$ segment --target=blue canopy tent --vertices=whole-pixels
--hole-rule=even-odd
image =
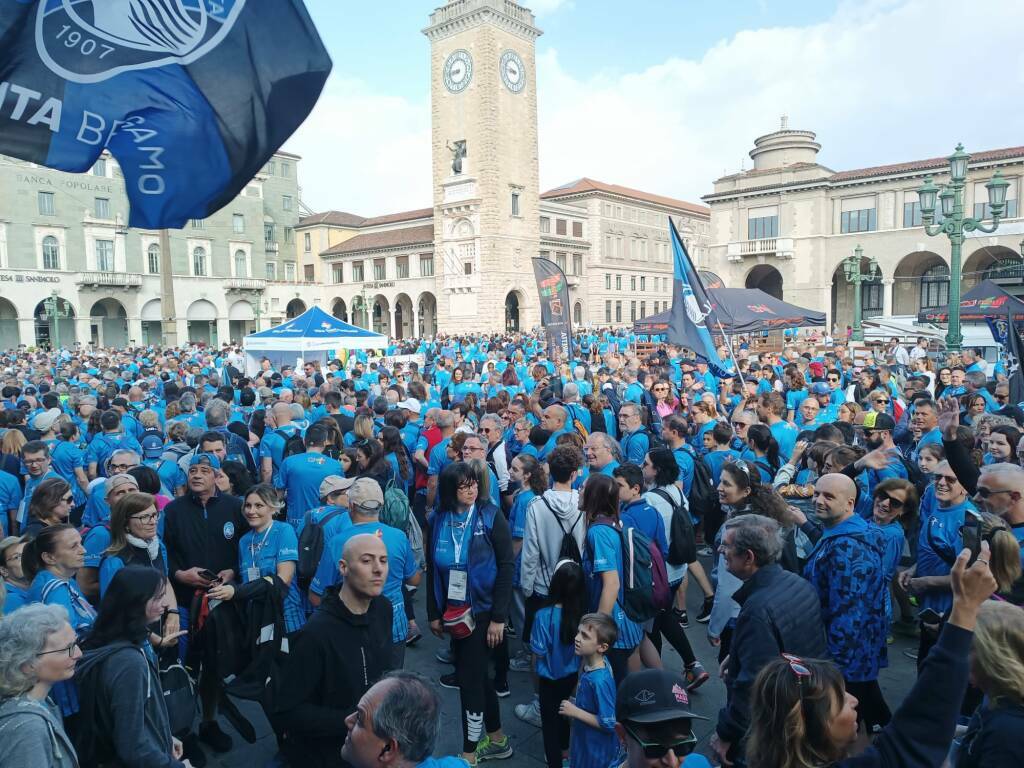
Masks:
[[[268,358],[276,369],[285,364],[297,366],[309,361],[318,360],[323,364],[338,356],[338,350],[367,349],[384,349],[389,345],[387,336],[348,324],[314,306],[302,314],[275,327],[246,336],[243,342],[246,359],[246,375],[254,375],[259,371],[261,358]]]

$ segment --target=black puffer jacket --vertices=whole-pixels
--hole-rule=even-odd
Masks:
[[[728,704],[720,711],[717,728],[718,736],[726,742],[739,743],[749,726],[749,695],[755,677],[764,666],[784,652],[812,659],[829,658],[818,593],[805,579],[787,571],[776,563],[761,568],[734,593],[733,598],[741,607],[731,643],[727,680]]]

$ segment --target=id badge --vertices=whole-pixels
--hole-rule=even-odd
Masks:
[[[468,575],[466,571],[453,569],[449,573],[448,600],[460,602],[466,602]]]
[[[254,567],[249,567],[246,571],[246,583],[252,582],[260,578],[259,568]]]

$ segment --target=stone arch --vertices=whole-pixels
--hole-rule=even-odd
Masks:
[[[142,343],[148,345],[158,344],[162,343],[162,308],[160,299],[151,299],[144,304],[140,311],[140,317],[142,329]]]
[[[852,326],[854,317],[854,286],[846,278],[843,262],[840,262],[833,272],[831,284],[831,316],[833,325],[844,329],[848,325]],[[880,271],[874,281],[860,283],[862,315],[862,320],[884,314],[884,294],[885,288]],[[861,266],[861,274],[868,274],[870,258],[862,257]]]
[[[300,299],[296,298],[288,302],[286,309],[286,319],[290,320],[295,318],[307,311],[306,304]]]
[[[229,334],[232,343],[240,343],[249,334],[257,331],[255,319],[255,311],[253,306],[249,301],[243,299],[233,302],[228,310],[229,328]]]
[[[390,320],[390,303],[387,297],[380,293],[373,297],[371,304],[372,328],[373,331],[389,336],[391,335]]]
[[[424,292],[419,295],[416,303],[418,319],[418,331],[420,337],[431,337],[437,334],[437,303],[436,298],[432,292]]]
[[[59,296],[52,296],[56,317],[51,317],[49,313],[49,299],[39,302],[36,306],[34,312],[36,345],[42,347],[71,347],[77,341],[75,320],[76,314],[74,306],[67,300]]]
[[[512,290],[506,295],[504,304],[505,316],[505,326],[506,332],[515,333],[521,331],[522,313],[524,301],[521,293],[517,290]]]
[[[456,239],[470,238],[475,235],[475,230],[472,223],[469,219],[462,217],[453,222],[452,227],[452,237]]]
[[[92,320],[92,333],[94,343],[102,347],[127,347],[129,341],[126,309],[120,301],[110,296],[97,300],[89,311],[89,315]]]
[[[351,308],[351,323],[362,328],[369,328],[369,322],[368,303],[362,295],[357,295],[352,299]]]
[[[216,327],[217,309],[215,305],[207,300],[201,299],[195,301],[189,306],[186,314],[188,331],[188,340],[192,343],[203,343],[209,345],[216,344]]]
[[[893,315],[917,315],[926,305],[948,306],[949,267],[945,259],[936,253],[929,251],[918,251],[906,255],[900,260],[894,272],[893,299]]]
[[[0,350],[16,350],[20,343],[20,337],[18,325],[18,312],[14,304],[5,298],[0,297]]]
[[[400,293],[395,298],[394,318],[395,316],[395,338],[409,338],[415,336],[414,329],[414,314],[412,300],[406,293]]]
[[[760,264],[753,267],[746,276],[743,287],[758,289],[780,300],[783,298],[783,279],[781,273],[773,266],[765,264]]]
[[[1024,257],[1020,252],[1009,247],[996,245],[998,246],[984,246],[971,253],[963,262],[963,293],[969,290],[984,280],[991,280],[1004,285],[1009,290],[1013,292],[1010,286],[1020,286],[1024,281]]]
[[[332,304],[332,315],[336,318],[344,322],[348,322],[348,309],[345,301],[341,298],[336,298]]]

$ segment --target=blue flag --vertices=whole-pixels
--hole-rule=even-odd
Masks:
[[[63,171],[87,172],[106,147],[121,165],[131,206],[130,225],[149,229],[182,227],[189,219],[206,217],[234,199],[312,110],[330,71],[331,61],[301,0],[0,0],[0,153]]]
[[[712,375],[721,378],[732,377],[734,373],[730,364],[720,360],[709,328],[717,329],[718,321],[713,305],[674,225],[670,220],[670,228],[674,266],[672,307],[667,332],[667,341],[691,350],[701,359],[707,362]]]

